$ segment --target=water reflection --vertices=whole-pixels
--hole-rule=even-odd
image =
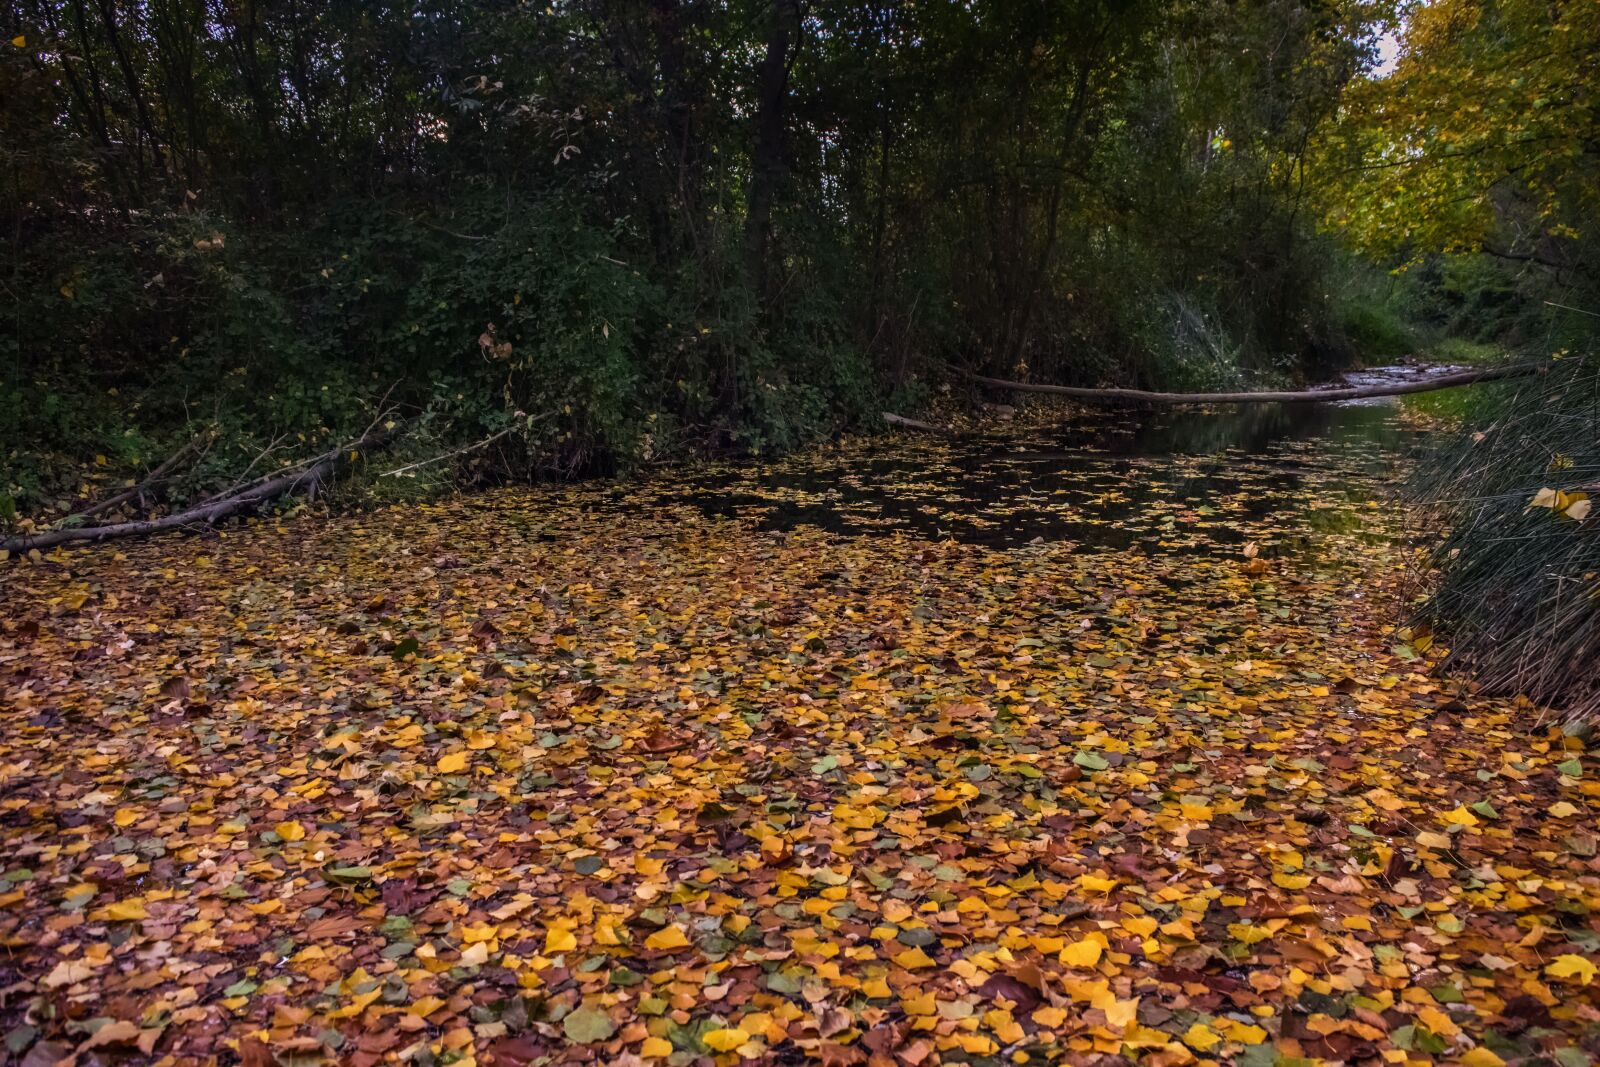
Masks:
[[[1362,533],[1372,498],[1393,475],[1417,436],[1398,422],[1396,406],[1244,405],[1210,410],[1123,410],[1075,420],[1057,431],[995,434],[954,442],[907,438],[887,453],[881,442],[800,457],[773,465],[717,469],[661,489],[657,498],[752,522],[762,529],[782,531],[806,524],[851,536],[895,533],[1012,548],[1042,541],[1069,541],[1082,548],[1181,554],[1263,540],[1272,552],[1302,551],[1318,533]]]

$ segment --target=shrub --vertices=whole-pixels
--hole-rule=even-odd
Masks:
[[[1600,501],[1600,370],[1592,360],[1574,359],[1530,384],[1501,386],[1495,419],[1461,436],[1422,467],[1415,488],[1422,503],[1445,520],[1449,531],[1432,556],[1438,581],[1419,613],[1450,649],[1445,665],[1466,668],[1490,693],[1523,694],[1585,720],[1600,714],[1600,678],[1592,668],[1600,659],[1600,507],[1590,512],[1590,496]]]

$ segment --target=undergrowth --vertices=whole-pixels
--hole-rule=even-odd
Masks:
[[[1600,497],[1600,371],[1594,359],[1572,358],[1547,375],[1487,392],[1460,390],[1478,395],[1462,413],[1468,422],[1452,442],[1420,467],[1412,489],[1423,506],[1445,522],[1448,532],[1433,554],[1436,582],[1419,614],[1451,650],[1445,666],[1467,669],[1487,693],[1524,694],[1580,720],[1600,716],[1600,681],[1592,667],[1600,658],[1600,513],[1591,513],[1590,497]]]

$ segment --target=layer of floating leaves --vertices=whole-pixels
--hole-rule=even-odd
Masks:
[[[1533,1057],[1588,1064],[1600,1037],[1596,766],[1573,737],[1520,732],[1516,706],[1444,692],[1426,673],[1431,650],[1391,631],[1404,554],[1385,538],[1385,510],[1351,502],[1348,522],[1322,522],[1331,470],[1287,481],[1246,468],[1270,507],[1232,493],[1089,516],[1151,533],[1097,553],[1017,530],[1010,549],[907,532],[856,538],[716,516],[691,485],[505,493],[320,525],[311,521],[18,564],[0,576],[9,610],[0,626],[0,946],[0,1029],[17,1062],[348,1064],[848,1064],[1461,1062],[1478,1067]],[[960,453],[918,445],[930,473]],[[749,477],[780,503],[790,490]]]

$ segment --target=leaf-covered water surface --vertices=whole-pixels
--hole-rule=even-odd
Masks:
[[[1589,1063],[1600,1046],[1598,769],[1576,739],[1530,727],[1528,710],[1460,694],[1429,675],[1430,641],[1394,628],[1412,588],[1392,509],[1378,505],[1381,448],[1272,435],[1175,454],[1109,447],[851,446],[784,469],[714,471],[621,486],[503,492],[331,521],[306,519],[15,564],[0,577],[0,789],[0,1000],[7,1054],[19,1062],[620,1064],[1248,1063]]]

